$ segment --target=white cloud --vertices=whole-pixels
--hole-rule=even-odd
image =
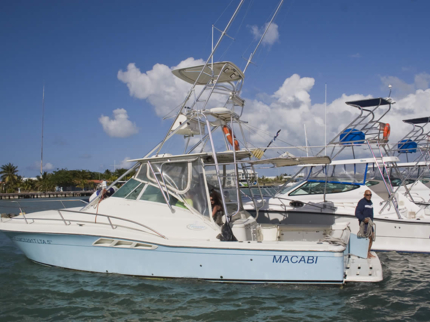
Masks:
[[[263,46],[264,45],[272,45],[277,41],[279,40],[279,35],[278,26],[276,23],[272,23],[262,41]],[[260,28],[256,25],[249,26],[250,29],[252,34],[256,40],[259,40],[263,34],[267,27],[268,23],[261,27]]]
[[[40,171],[40,161],[34,161],[34,163],[32,165],[28,166],[27,167],[28,170],[36,170]],[[45,171],[50,171],[54,169],[54,167],[51,163],[47,162],[48,163],[44,163],[43,166],[42,170]]]
[[[415,75],[414,82],[417,89],[425,89],[429,88],[430,76],[429,74],[425,73],[420,73],[422,74]]]
[[[43,170],[48,171],[53,170],[54,168],[54,166],[50,163],[49,162],[43,165]]]
[[[130,158],[129,157],[125,157],[120,163],[116,165],[117,170],[118,168],[129,169],[133,164],[133,162],[129,162]]]
[[[299,107],[303,104],[310,104],[311,101],[309,93],[310,89],[314,86],[315,81],[313,78],[305,77],[301,79],[299,75],[295,74],[290,77],[286,79],[281,87],[275,92],[273,96],[277,99],[276,105],[281,104],[288,108],[295,108]]]
[[[307,134],[310,145],[324,145],[324,104],[311,104],[310,92],[315,82],[314,78],[301,77],[295,74],[285,80],[283,84],[272,96],[275,100],[267,103],[257,100],[247,100],[243,119],[249,121],[250,125],[258,128],[262,132],[248,131],[250,141],[256,145],[262,147],[266,145],[276,133],[277,130],[282,129],[279,139],[294,145],[305,145],[304,130],[303,124],[306,124]],[[430,90],[414,89],[411,93],[403,97],[393,97],[396,101],[391,110],[381,121],[390,123],[391,127],[390,143],[393,144],[399,140],[411,130],[411,126],[403,122],[404,119],[419,117],[430,116]],[[343,95],[327,104],[327,138],[328,142],[347,126],[358,115],[358,110],[345,104],[344,102],[370,98],[370,95],[355,94],[351,95]],[[425,87],[428,74],[422,74],[416,75],[413,87],[418,87],[417,83],[422,82],[421,86]],[[277,141],[276,146],[287,146],[287,144]],[[398,79],[398,84],[406,84],[403,80]],[[316,152],[320,149],[316,148],[312,151]],[[387,110],[381,107],[381,112]],[[261,134],[266,131],[269,135]]]
[[[324,145],[324,104],[312,104],[310,92],[315,84],[315,79],[310,77],[304,77],[294,74],[286,79],[280,87],[273,93],[263,93],[255,99],[246,99],[243,120],[248,121],[252,128],[248,128],[244,131],[249,135],[248,140],[255,145],[262,147],[268,144],[278,130],[282,129],[278,139],[274,145],[281,146],[287,146],[282,140],[294,145],[305,145],[303,124],[306,124],[308,140],[311,145]],[[118,79],[126,83],[130,90],[130,95],[137,98],[145,99],[154,106],[157,115],[164,116],[176,106],[182,102],[191,85],[173,76],[171,69],[205,63],[200,59],[188,58],[175,67],[170,68],[166,65],[158,64],[144,74],[133,64],[129,64],[126,71],[118,71]],[[393,96],[397,101],[390,112],[384,117],[383,121],[390,123],[392,128],[390,142],[395,142],[403,136],[411,127],[401,121],[404,119],[423,116],[429,116],[430,92],[428,88],[430,81],[430,74],[422,73],[415,76],[414,83],[410,85],[397,77],[389,76],[380,77],[388,95],[387,84],[393,84]],[[343,94],[327,104],[327,138],[328,142],[351,122],[358,114],[358,110],[345,104],[345,102],[369,98],[372,96],[357,93],[350,95]],[[319,148],[314,148],[313,153],[317,152]]]
[[[361,58],[361,57],[360,53],[358,53],[350,55],[351,58]]]
[[[391,135],[390,142],[392,143],[397,141],[410,131],[412,128],[412,126],[403,122],[403,120],[412,118],[423,117],[430,117],[430,89],[422,90],[419,89],[403,98],[397,100],[396,104],[394,104],[391,112],[387,114],[386,121],[390,123],[391,127]]]
[[[284,147],[288,145],[281,140],[293,145],[305,146],[304,124],[306,124],[307,135],[310,145],[324,145],[324,104],[311,104],[310,91],[314,85],[315,81],[313,78],[305,77],[301,78],[299,75],[295,74],[285,80],[283,84],[272,96],[275,100],[267,104],[257,100],[247,100],[243,119],[248,121],[251,126],[257,127],[260,131],[267,132],[268,136],[256,131],[249,131],[250,141],[254,144],[260,147],[266,146],[279,129],[282,130],[275,145]],[[344,101],[348,101],[369,98],[358,94],[346,96],[345,94],[327,105],[327,142],[341,130],[357,115],[356,110],[346,105]],[[317,152],[319,148],[314,148],[313,153]]]
[[[414,83],[409,84],[395,76],[384,76],[380,77],[383,84],[382,90],[388,90],[388,85],[392,85],[393,94],[399,98],[403,98],[408,95],[414,93],[418,90],[425,90],[429,88],[430,79],[430,75],[426,73],[421,73],[414,76]]]
[[[124,138],[138,133],[138,128],[135,123],[131,122],[128,118],[127,110],[120,108],[122,109],[115,109],[113,112],[113,119],[111,119],[107,116],[101,115],[99,121],[102,125],[104,130],[109,136],[113,137],[117,137]]]
[[[173,109],[182,103],[191,87],[191,85],[173,75],[171,71],[174,69],[192,66],[201,65],[205,63],[202,59],[195,59],[190,57],[180,63],[176,66],[170,68],[162,64],[155,64],[152,69],[143,74],[134,63],[128,64],[126,71],[118,71],[118,79],[127,85],[130,92],[130,96],[140,99],[146,99],[155,109],[156,115],[163,117]]]

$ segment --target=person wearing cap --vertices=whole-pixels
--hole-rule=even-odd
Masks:
[[[366,190],[364,194],[364,198],[361,199],[358,203],[355,211],[355,215],[358,219],[360,225],[362,221],[363,222],[367,224],[369,221],[369,217],[372,221],[373,219],[373,204],[371,200],[372,194],[371,190]],[[372,235],[370,239],[368,253],[368,258],[370,258],[374,257],[371,253],[370,251],[372,246],[374,232],[372,232]],[[367,231],[367,226],[366,229]]]

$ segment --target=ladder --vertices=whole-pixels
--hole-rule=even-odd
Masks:
[[[258,181],[258,178],[255,178],[256,173],[253,164],[246,164],[242,163],[241,166],[250,192],[251,198],[253,202],[255,211],[256,211],[256,215],[255,219],[257,220],[259,214],[259,210],[264,206],[265,202],[264,197],[262,193],[261,188]],[[255,194],[254,193],[252,188],[253,184],[250,179],[254,179],[257,183],[257,186],[261,200],[261,205],[258,205]],[[250,169],[252,171],[252,175],[248,174]]]
[[[392,183],[391,182],[389,174],[387,177],[387,180],[385,180],[384,172],[388,174],[389,173],[386,164],[383,159],[383,154],[380,146],[378,142],[377,144],[380,152],[382,167],[380,164],[371,146],[370,142],[366,142],[373,156],[378,169],[380,174],[388,193],[389,197],[380,211],[380,213],[388,206],[390,202],[393,204],[394,208],[399,219],[403,218],[402,217],[399,210],[398,203],[396,196],[396,194],[397,190],[393,191]]]

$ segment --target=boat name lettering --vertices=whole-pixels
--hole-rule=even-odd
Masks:
[[[273,258],[273,263],[277,263],[300,264],[317,264],[318,258],[318,256],[290,256],[286,255],[284,256],[280,255],[278,256],[274,255]]]
[[[14,240],[20,242],[30,243],[43,244],[52,244],[52,240],[39,239],[35,238],[28,238],[14,237]]]

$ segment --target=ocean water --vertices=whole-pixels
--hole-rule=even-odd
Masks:
[[[382,321],[430,321],[430,255],[422,254],[379,253],[384,271],[384,280],[379,283],[358,283],[339,286],[248,284],[226,284],[184,279],[149,279],[111,274],[89,273],[39,265],[29,261],[4,234],[0,233],[0,321],[361,321],[365,320]],[[0,212],[3,213],[6,206],[10,206],[7,201],[0,201]]]

